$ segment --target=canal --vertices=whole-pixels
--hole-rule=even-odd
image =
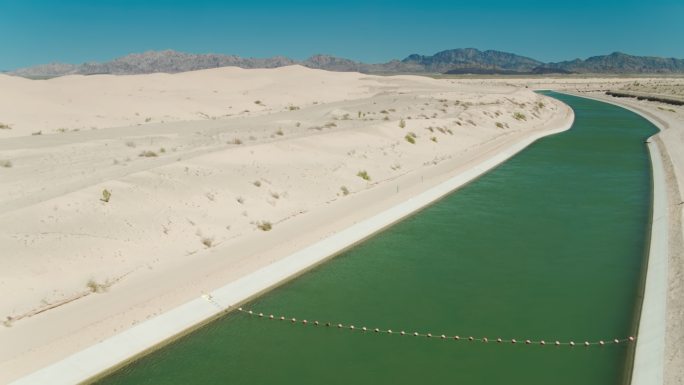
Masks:
[[[583,342],[623,338],[635,333],[643,264],[648,240],[651,197],[650,159],[644,140],[658,131],[651,123],[634,113],[606,103],[548,92],[573,108],[577,117],[571,130],[541,139],[495,169],[434,204],[311,271],[244,306],[257,312],[321,321],[321,326],[263,319],[235,311],[101,379],[97,384],[424,384],[429,383],[559,385],[622,385],[626,380],[631,358],[629,344],[585,347],[493,343],[496,338]],[[407,336],[359,331],[364,327],[461,336],[461,340]],[[467,342],[467,336],[488,337],[491,342]],[[356,331],[334,327],[339,323],[356,326]]]

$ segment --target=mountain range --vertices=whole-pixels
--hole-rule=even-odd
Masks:
[[[481,51],[473,48],[444,50],[429,56],[413,54],[402,60],[392,60],[386,63],[370,64],[328,55],[315,55],[303,61],[299,61],[281,56],[266,58],[245,58],[233,55],[211,54],[191,54],[168,50],[132,54],[106,62],[92,62],[75,65],[62,63],[54,63],[19,69],[8,73],[12,75],[35,78],[53,77],[74,74],[88,75],[99,74],[114,74],[118,75],[154,73],[158,72],[173,73],[229,66],[235,66],[243,68],[272,68],[293,65],[300,65],[311,68],[345,72],[352,71],[377,74],[419,73],[476,74],[567,74],[571,73],[624,74],[665,74],[684,73],[684,59],[638,56],[634,56],[618,52],[612,54],[552,63],[545,63],[531,58],[510,53],[492,50]]]

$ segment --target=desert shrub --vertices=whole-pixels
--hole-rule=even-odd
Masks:
[[[346,196],[347,194],[348,196],[350,192],[349,189],[345,186],[341,186],[340,188],[342,192],[342,194]]]
[[[129,147],[134,148],[136,147],[136,144],[132,141],[128,141],[124,144]]]
[[[201,242],[205,247],[210,248],[213,246],[213,239],[211,238],[206,237],[202,238]]]
[[[13,128],[9,125],[4,123],[0,123],[0,129],[6,129],[8,130]]]
[[[292,105],[291,105],[286,108],[291,111],[299,110],[300,108],[300,107]]]
[[[371,178],[367,172],[368,171],[362,170],[357,173],[357,176],[362,178],[363,179],[370,182]]]
[[[416,140],[415,141],[415,136],[413,136],[409,133],[410,134],[405,135],[405,137],[404,137],[406,141],[412,144],[415,144]]]
[[[437,143],[438,140],[437,139],[435,136],[433,136],[429,139],[432,141],[436,143]]]
[[[13,165],[11,161],[9,160],[0,160],[0,167],[7,168],[11,168]]]
[[[243,204],[244,204],[245,199],[242,197],[237,197],[236,200],[238,203]]]
[[[253,182],[253,185],[257,187],[261,187],[262,184],[261,181],[257,180]]]
[[[404,119],[401,119],[399,123],[399,127],[401,128],[405,128],[406,127],[406,123]]]
[[[99,283],[96,281],[92,279],[90,279],[86,284],[87,287],[91,292],[96,293],[101,293],[107,290],[107,285]]]
[[[276,135],[283,136],[284,134],[284,133],[280,127],[276,132]]]
[[[504,128],[504,127],[503,123],[499,122],[494,123],[496,124],[496,127],[500,128]]]
[[[102,198],[101,196],[100,200],[106,203],[108,203],[109,202],[111,197],[111,193],[109,190],[105,189],[102,192]]]
[[[159,155],[155,152],[150,150],[145,150],[147,151],[142,151],[139,155],[139,157],[156,157]]]
[[[513,116],[516,120],[522,121],[527,119],[527,118],[524,114],[519,112],[515,112]]]
[[[243,143],[241,139],[237,138],[234,138],[231,142],[228,143],[230,144],[239,145]]]
[[[268,221],[261,221],[257,223],[257,228],[263,231],[270,231],[272,228],[272,224]]]

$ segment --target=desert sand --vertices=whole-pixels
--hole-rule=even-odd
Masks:
[[[405,76],[382,77],[351,73],[334,73],[295,66],[264,70],[224,68],[176,74],[70,76],[47,80],[31,80],[0,75],[0,214],[0,320],[0,383],[11,381],[259,269],[459,174],[532,136],[552,132],[572,118],[567,106],[514,84]]]

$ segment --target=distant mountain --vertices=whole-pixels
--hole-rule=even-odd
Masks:
[[[427,72],[443,73],[449,71],[461,69],[481,69],[503,70],[519,72],[529,72],[536,67],[541,66],[542,62],[526,57],[504,52],[491,50],[482,51],[472,48],[465,48],[442,51],[432,56],[425,56],[414,54],[407,57],[401,62],[423,66]]]
[[[548,63],[539,67],[550,70],[562,70],[579,73],[612,73],[623,74],[627,73],[632,74],[651,73],[655,74],[660,73],[684,73],[684,60],[680,59],[656,57],[638,56],[634,56],[619,52],[615,52],[608,55],[590,57],[585,60],[577,59],[570,61],[566,61],[555,63]]]
[[[315,55],[303,61],[299,61],[280,56],[268,58],[244,58],[233,55],[209,54],[191,54],[168,50],[132,54],[107,62],[99,63],[95,62],[76,65],[71,64],[55,63],[20,69],[9,73],[13,75],[35,78],[53,77],[74,74],[88,75],[99,74],[113,74],[118,75],[156,73],[174,73],[204,69],[232,66],[243,68],[273,68],[297,64],[311,68],[328,70],[332,71],[393,74],[404,73],[496,74],[556,74],[579,73],[684,73],[684,60],[667,58],[633,56],[617,52],[609,55],[556,63],[544,63],[531,58],[505,52],[491,50],[483,51],[472,48],[444,50],[430,56],[412,54],[402,60],[393,60],[386,63],[370,64],[327,55]]]

